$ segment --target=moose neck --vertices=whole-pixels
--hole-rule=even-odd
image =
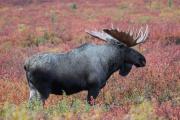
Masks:
[[[122,48],[124,47],[122,46],[117,45],[112,44],[108,45],[107,58],[106,56],[107,64],[106,62],[107,68],[108,77],[113,73],[117,71],[118,70],[119,70],[121,64],[123,64],[124,60],[125,53],[124,50],[126,50]]]

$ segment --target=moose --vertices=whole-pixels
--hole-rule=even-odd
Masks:
[[[101,89],[105,86],[108,79],[114,72],[119,71],[119,75],[125,76],[129,73],[133,65],[137,67],[144,67],[146,64],[146,60],[144,56],[139,52],[131,47],[144,42],[148,38],[149,30],[147,24],[145,28],[141,27],[141,28],[135,31],[131,30],[123,31],[115,28],[105,29],[101,31],[93,30],[95,31],[90,31],[86,30],[87,33],[93,37],[97,38],[106,42],[103,44],[94,44],[86,43],[72,50],[65,53],[41,53],[34,55],[25,61],[24,67],[30,91],[29,101],[31,101],[35,98],[44,103],[50,94],[62,95],[65,92],[66,95],[70,95],[84,90],[88,91],[87,100],[88,103],[91,104],[91,98],[96,99]]]

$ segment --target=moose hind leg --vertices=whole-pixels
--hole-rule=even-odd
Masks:
[[[29,96],[29,100],[30,102],[34,100],[37,100],[38,98],[38,92],[36,88],[30,83],[29,84],[30,93]]]
[[[33,105],[37,104],[41,104],[44,105],[45,99],[44,94],[42,95],[39,90],[40,89],[35,88],[33,84],[29,83],[30,92],[29,99],[29,103],[31,104],[35,104]]]

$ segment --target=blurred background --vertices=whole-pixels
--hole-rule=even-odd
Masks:
[[[77,119],[148,119],[167,119],[178,120],[180,117],[180,0],[174,0],[100,0],[18,0],[0,0],[0,116],[4,119],[19,119],[18,115],[23,116],[27,119],[35,119],[39,116],[45,119],[57,119],[61,118],[70,119],[70,118]],[[127,77],[122,77],[117,73],[113,74],[106,85],[102,90],[96,101],[97,105],[86,112],[86,92],[82,92],[71,96],[57,96],[53,95],[46,101],[45,110],[35,111],[30,118],[26,117],[31,113],[25,106],[22,112],[22,103],[28,102],[29,90],[23,67],[25,59],[34,54],[40,52],[66,52],[87,42],[97,44],[102,44],[99,40],[92,38],[84,32],[87,29],[92,30],[97,29],[110,28],[112,24],[121,30],[126,30],[130,27],[140,28],[142,26],[149,25],[150,32],[147,42],[134,48],[142,53],[146,57],[147,61],[146,67],[139,69],[134,68]],[[73,104],[79,107],[74,110]],[[49,112],[52,109],[58,112]],[[54,108],[54,105],[61,107]]]

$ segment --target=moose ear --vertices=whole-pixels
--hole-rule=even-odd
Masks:
[[[128,74],[132,68],[132,64],[126,63],[122,64],[120,67],[119,74],[123,76],[129,75]]]

